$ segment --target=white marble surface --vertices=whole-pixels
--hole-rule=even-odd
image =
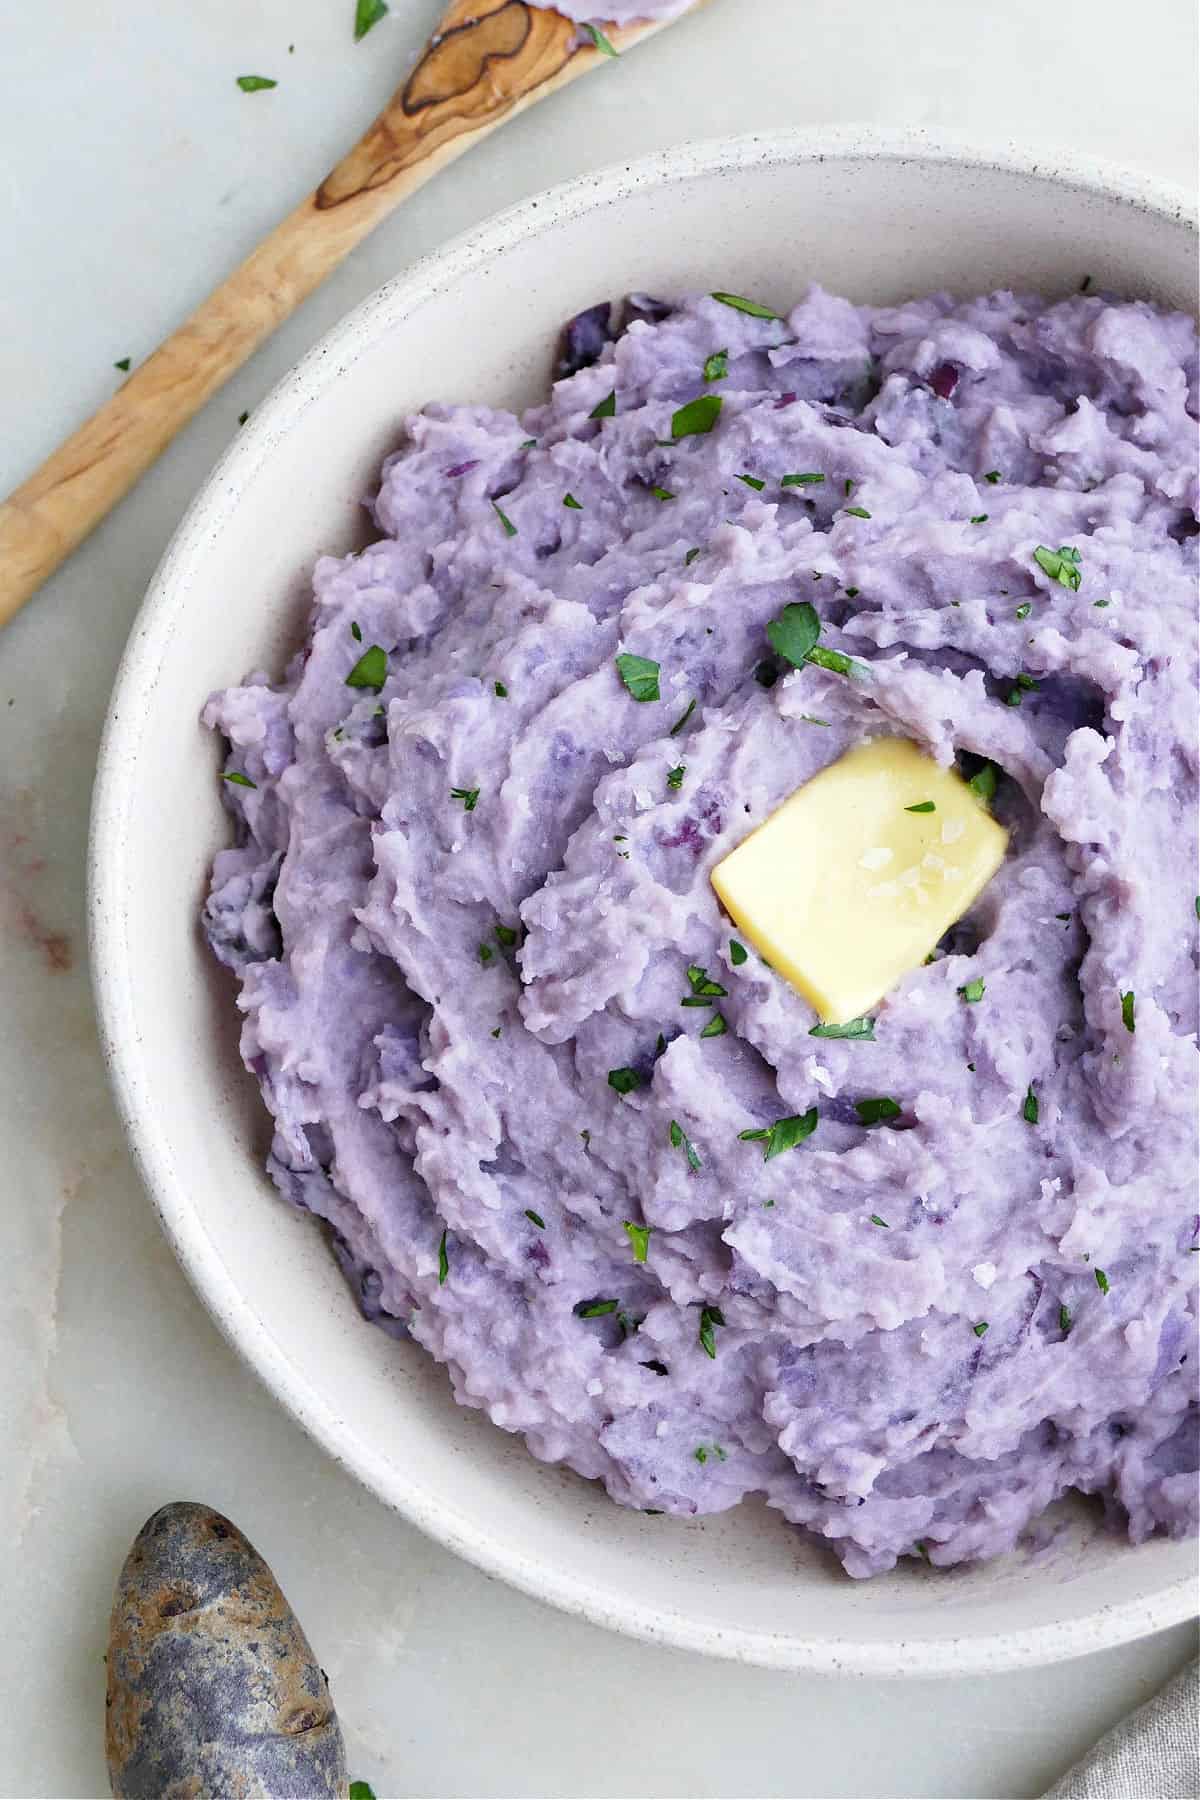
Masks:
[[[777,0],[718,0],[712,9],[524,117],[425,191],[358,253],[186,432],[134,495],[0,640],[0,1180],[0,1539],[6,1550],[0,1582],[0,1791],[9,1796],[100,1795],[104,1639],[111,1583],[128,1541],[147,1512],[173,1496],[205,1497],[241,1521],[274,1564],[330,1672],[356,1773],[385,1795],[658,1796],[1034,1796],[1099,1732],[1171,1674],[1194,1645],[1190,1629],[1045,1672],[907,1686],[770,1675],[637,1645],[551,1613],[456,1562],[360,1491],[283,1418],[218,1337],[173,1263],[128,1163],[98,1060],[84,953],[83,849],[96,741],[121,645],[164,541],[238,419],[332,321],[410,259],[514,198],[627,153],[771,122],[920,122],[979,136],[1094,150],[1190,185],[1195,165],[1195,10],[1186,0],[1142,0],[1134,16],[1113,0],[1008,0],[1001,6],[910,0],[903,8]],[[356,48],[350,37],[353,0],[62,0],[6,9],[0,142],[0,386],[5,396],[0,491],[15,482],[114,385],[117,357],[141,358],[327,167],[389,91],[438,11],[437,0],[393,0],[392,15]],[[272,93],[241,95],[235,74],[277,75]]]

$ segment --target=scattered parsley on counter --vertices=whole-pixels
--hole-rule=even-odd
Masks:
[[[616,410],[616,395],[614,390],[607,398],[599,402],[589,415],[590,420],[598,420],[615,416]]]
[[[531,1209],[526,1209],[524,1215],[535,1227],[541,1230],[545,1230],[545,1221],[539,1214]]]
[[[1022,1115],[1027,1124],[1036,1125],[1039,1121],[1039,1103],[1031,1083],[1023,1102]]]
[[[623,1221],[623,1228],[629,1238],[632,1248],[635,1262],[645,1264],[647,1257],[649,1240],[652,1228],[629,1221]]]
[[[723,403],[721,396],[708,394],[700,396],[677,410],[672,416],[671,427],[672,440],[677,440],[693,435],[703,435],[711,432],[720,416]]]
[[[608,1072],[607,1080],[610,1087],[617,1093],[623,1096],[629,1094],[641,1085],[642,1079],[635,1069],[628,1067],[623,1067]]]
[[[1122,1020],[1126,1030],[1132,1035],[1135,1031],[1135,993],[1131,990],[1120,995]]]
[[[461,801],[465,812],[469,813],[474,811],[477,805],[481,790],[477,788],[466,789],[462,788],[451,788],[450,793],[450,798]]]
[[[748,953],[743,945],[738,940],[730,940],[730,961],[735,966],[740,966],[748,960]]]
[[[865,1127],[876,1125],[899,1116],[902,1108],[894,1098],[887,1096],[879,1096],[856,1101],[855,1108],[861,1124]]]
[[[615,659],[616,668],[624,685],[634,700],[642,703],[659,701],[660,697],[659,684],[660,666],[658,662],[630,653],[620,653]]]
[[[740,1141],[761,1141],[764,1145],[764,1162],[797,1146],[813,1134],[818,1124],[818,1110],[814,1107],[802,1115],[794,1115],[779,1119],[769,1128],[752,1129],[739,1132]]]
[[[513,537],[517,535],[517,528],[497,503],[493,501],[492,505],[497,517],[503,528],[506,537]]]
[[[601,29],[593,23],[585,22],[583,28],[590,38],[597,51],[611,58],[616,58],[618,53],[615,47]]]
[[[706,360],[703,369],[703,379],[707,382],[712,382],[726,378],[728,374],[728,352],[726,348],[712,353]]]
[[[448,1231],[444,1229],[439,1243],[438,1256],[438,1280],[439,1286],[444,1285],[449,1275],[449,1262],[447,1244]]]
[[[245,93],[274,89],[278,85],[277,80],[257,75],[242,75],[236,78],[236,85]]]
[[[115,361],[113,367],[117,370],[123,372],[128,372],[131,367],[131,357],[126,356]]]
[[[231,771],[222,773],[222,779],[235,785],[256,790],[257,784],[243,773]]]
[[[668,771],[666,779],[668,788],[676,790],[681,788],[686,769],[686,765],[677,765]]]
[[[1094,1271],[1095,1281],[1101,1293],[1107,1295],[1110,1290],[1110,1282],[1104,1270],[1097,1267]]]
[[[1080,553],[1077,548],[1068,545],[1060,546],[1057,551],[1040,544],[1033,552],[1033,559],[1048,577],[1070,591],[1078,591],[1081,584]]]
[[[936,804],[929,800],[904,807],[906,812],[924,814],[936,811]]]
[[[713,291],[709,297],[723,304],[754,317],[765,319],[776,319],[780,316],[771,308],[751,299],[721,291]]]
[[[820,1023],[809,1029],[809,1035],[817,1038],[874,1041],[874,1021],[871,1017],[859,1017],[843,1023]]]
[[[372,645],[360,657],[345,679],[345,685],[380,692],[387,678],[387,654],[380,645]]]
[[[587,1301],[582,1301],[576,1304],[573,1310],[575,1316],[582,1319],[599,1317],[609,1315],[617,1311],[619,1302],[616,1298],[604,1298]]]
[[[974,978],[958,989],[960,995],[967,1003],[976,1003],[982,1000],[986,991],[985,982],[979,978]]]
[[[569,492],[564,495],[563,502],[563,507],[573,510],[582,510],[582,504]]]
[[[701,1309],[698,1336],[701,1347],[710,1358],[716,1359],[716,1348],[714,1327],[724,1327],[726,1322],[721,1309],[715,1306],[707,1305]]]
[[[354,41],[358,43],[388,12],[388,7],[384,0],[357,0],[354,27]]]
[[[673,1148],[683,1148],[690,1169],[694,1172],[698,1171],[702,1166],[701,1160],[691,1141],[679,1125],[677,1121],[671,1120],[669,1128],[669,1140]]]
[[[818,472],[801,472],[787,474],[781,478],[780,487],[815,485],[825,483],[825,474]]]
[[[689,702],[683,713],[670,728],[668,735],[674,738],[681,732],[695,710],[697,702],[694,696]]]

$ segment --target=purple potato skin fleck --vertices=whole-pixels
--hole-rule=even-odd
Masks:
[[[120,1573],[111,1618],[107,1663],[106,1750],[112,1793],[133,1800],[196,1800],[201,1795],[246,1800],[285,1795],[305,1800],[348,1793],[343,1739],[325,1676],[271,1571],[239,1529],[209,1506],[178,1501],[160,1509],[142,1526]]]

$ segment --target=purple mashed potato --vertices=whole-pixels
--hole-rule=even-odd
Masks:
[[[286,1199],[323,1219],[364,1312],[446,1364],[458,1398],[631,1506],[689,1515],[724,1510],[751,1492],[830,1543],[852,1576],[871,1575],[914,1553],[942,1566],[1001,1553],[1065,1490],[1097,1494],[1133,1540],[1196,1527],[1196,363],[1194,323],[1144,304],[1010,295],[863,308],[814,289],[786,318],[758,318],[707,296],[667,308],[640,297],[615,341],[607,308],[571,327],[552,398],[520,417],[483,406],[432,406],[411,419],[373,505],[381,539],[359,555],[319,561],[307,645],[280,684],[260,675],[210,701],[204,719],[231,743],[225,788],[238,843],[218,855],[204,921],[214,950],[240,978],[244,1053],[276,1122],[269,1169]],[[826,1038],[800,994],[739,945],[710,888],[711,868],[804,782],[867,735],[900,734],[991,785],[1010,853],[974,908],[874,1012],[873,1036]],[[797,599],[817,606],[824,645],[855,659],[857,673],[779,663],[764,630]],[[742,1136],[815,1109],[817,1129],[778,1156]],[[707,391],[724,403],[712,430],[672,439],[675,411]],[[658,699],[637,699],[617,673],[618,652],[659,663]],[[855,1102],[883,1096],[899,1110],[865,1127]]]

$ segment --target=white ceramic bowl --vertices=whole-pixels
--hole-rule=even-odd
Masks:
[[[255,413],[186,515],[155,577],[124,654],[101,753],[91,848],[93,966],[107,1057],[132,1148],[180,1260],[229,1339],[306,1429],[374,1492],[455,1551],[534,1594],[627,1633],[766,1665],[891,1675],[1003,1669],[1126,1641],[1185,1618],[1193,1607],[1194,1546],[1156,1541],[1134,1548],[1100,1532],[1095,1513],[1069,1509],[1053,1548],[947,1574],[910,1567],[858,1584],[761,1506],[694,1523],[646,1517],[613,1506],[599,1488],[536,1462],[520,1442],[452,1404],[445,1375],[414,1346],[399,1346],[362,1321],[317,1230],[279,1202],[260,1170],[266,1126],[255,1085],[239,1066],[232,987],[202,946],[195,923],[211,856],[228,832],[217,794],[218,745],[196,722],[205,695],[256,667],[278,668],[300,633],[309,568],[317,554],[363,542],[361,505],[404,412],[434,398],[514,404],[543,392],[559,324],[582,305],[639,288],[664,293],[718,286],[788,300],[811,279],[864,300],[895,300],[943,286],[970,293],[1005,284],[1069,292],[1088,274],[1097,285],[1191,307],[1197,242],[1178,197],[1101,169],[972,151],[907,135],[823,131],[765,136],[679,150],[555,189],[460,239],[375,294],[323,340]]]

